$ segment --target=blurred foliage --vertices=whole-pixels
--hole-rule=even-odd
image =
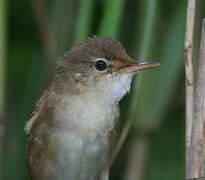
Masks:
[[[0,63],[0,115],[1,115],[3,107],[4,96],[3,98],[4,90],[5,90],[4,87],[5,86],[4,83],[5,77],[4,79],[5,73],[5,66],[6,50],[6,2],[2,0],[0,2],[0,60],[1,58]]]
[[[144,180],[179,180],[184,179],[184,109],[185,99],[184,82],[183,55],[186,1],[168,0],[146,0],[142,1],[124,0],[63,0],[61,1],[52,0],[46,1],[46,7],[45,11],[48,12],[50,24],[53,29],[55,35],[57,51],[57,56],[50,59],[52,61],[75,44],[83,41],[89,37],[96,34],[113,37],[120,40],[129,53],[137,60],[142,60],[157,61],[161,63],[160,68],[147,71],[136,77],[131,93],[121,101],[121,117],[122,125],[126,121],[131,101],[137,106],[134,109],[135,120],[131,132],[116,161],[113,165],[111,173],[111,179],[125,179],[125,174],[130,154],[130,148],[133,141],[139,134],[145,134],[149,140],[148,152],[145,165],[144,174]],[[6,75],[6,130],[3,160],[3,180],[25,180],[29,179],[26,167],[25,154],[25,138],[24,127],[25,123],[29,118],[29,114],[32,104],[38,95],[46,85],[48,81],[47,75],[48,67],[46,58],[42,48],[42,42],[39,35],[39,30],[36,25],[30,1],[22,0],[16,1],[6,1],[8,10],[7,15],[8,24],[7,25],[7,53],[6,66],[1,77]],[[199,44],[199,39],[201,19],[205,14],[205,2],[201,0],[197,4],[196,33],[195,44]],[[1,24],[0,29],[0,34],[5,29],[5,25]],[[197,59],[198,46],[195,47],[195,59]],[[6,48],[5,42],[0,44],[1,48]],[[0,68],[4,67],[1,60]],[[2,21],[5,21],[5,17],[1,17]]]

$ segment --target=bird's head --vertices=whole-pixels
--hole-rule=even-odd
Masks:
[[[119,41],[109,38],[104,38],[95,36],[89,39],[85,42],[81,44],[67,52],[62,56],[58,62],[58,65],[56,73],[56,84],[60,83],[59,81],[63,80],[64,87],[73,89],[77,91],[79,88],[84,91],[93,91],[98,93],[109,98],[111,98],[115,101],[118,101],[129,91],[132,78],[139,71],[159,66],[159,63],[143,62],[136,62],[127,54],[125,50],[122,46]]]

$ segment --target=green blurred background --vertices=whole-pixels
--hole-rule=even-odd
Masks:
[[[133,118],[133,123],[127,139],[111,169],[110,180],[184,180],[185,142],[185,92],[184,69],[184,40],[186,9],[186,0],[85,0],[17,0],[0,0],[0,116],[1,120],[0,127],[0,180],[29,180],[25,158],[25,144],[26,136],[24,132],[24,126],[29,117],[32,104],[46,85],[53,70],[54,63],[61,54],[68,50],[74,45],[79,43],[94,35],[108,36],[118,39],[123,45],[131,56],[137,60],[148,60],[162,63],[160,68],[147,71],[137,76],[132,85],[132,92],[121,101],[121,128],[128,118]],[[200,33],[201,18],[205,16],[205,0],[198,0],[197,5],[194,58],[197,58]]]

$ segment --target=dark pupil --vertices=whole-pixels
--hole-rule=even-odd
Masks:
[[[101,60],[100,60],[96,62],[96,69],[100,71],[101,71],[105,70],[107,66],[105,62]]]

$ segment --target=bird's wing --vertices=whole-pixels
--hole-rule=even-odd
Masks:
[[[34,124],[35,120],[37,119],[45,104],[47,96],[47,88],[46,91],[45,89],[37,99],[34,104],[30,115],[30,119],[27,122],[24,129],[27,135],[29,135],[33,124]]]

